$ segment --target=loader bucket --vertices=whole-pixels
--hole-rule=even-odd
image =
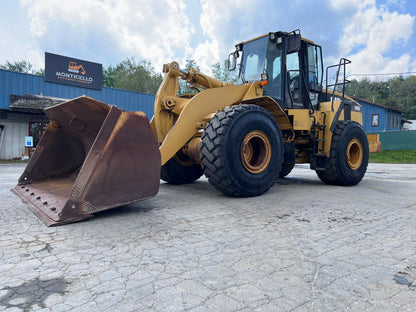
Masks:
[[[143,112],[124,112],[117,108],[84,96],[44,109],[51,121],[29,162],[14,191],[47,226],[58,225],[90,218],[96,212],[127,204],[154,196],[158,193],[161,163],[159,149],[147,117]]]

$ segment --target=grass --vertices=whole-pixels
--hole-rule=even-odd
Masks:
[[[6,164],[21,163],[25,163],[29,162],[26,160],[26,161],[19,159],[13,159],[9,160],[0,160],[0,164]]]
[[[393,150],[391,151],[382,151],[379,153],[370,153],[370,157],[369,162],[374,163],[385,163],[408,164],[416,164],[416,150]]]
[[[382,151],[378,153],[370,153],[369,162],[372,163],[384,163],[407,164],[416,164],[416,150],[396,150],[392,151]],[[29,161],[24,161],[20,159],[13,160],[0,160],[0,164],[19,163],[24,163]]]

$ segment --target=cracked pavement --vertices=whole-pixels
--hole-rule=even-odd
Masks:
[[[217,191],[203,178],[192,184],[178,186],[162,183],[157,197],[126,206],[103,212],[86,221],[48,228],[10,191],[23,171],[25,164],[0,164],[0,311],[180,311],[193,312],[216,311],[413,311],[416,300],[416,165],[370,164],[364,180],[356,187],[324,186],[307,165],[298,165],[287,178],[278,180],[273,188],[263,196],[243,199],[227,197]]]

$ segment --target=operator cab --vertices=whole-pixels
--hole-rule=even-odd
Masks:
[[[308,40],[302,38],[299,29],[290,33],[284,32],[273,32],[268,34],[236,45],[236,51],[231,53],[229,58],[230,70],[235,69],[238,61],[239,71],[239,75],[243,83],[249,83],[261,80],[264,87],[263,94],[271,97],[276,100],[283,109],[298,108],[303,108],[307,109],[318,105],[322,87],[323,72],[322,53],[321,47]]]

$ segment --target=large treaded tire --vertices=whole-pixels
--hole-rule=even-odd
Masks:
[[[239,197],[245,197],[261,195],[273,185],[281,170],[283,155],[283,142],[279,126],[272,115],[261,107],[254,105],[239,105],[237,106],[227,107],[223,110],[216,113],[206,126],[202,137],[201,150],[202,167],[206,176],[211,184],[220,191],[228,195]]]
[[[283,178],[290,174],[290,173],[293,169],[295,165],[296,164],[284,164],[283,163],[282,168],[279,174],[279,178]]]
[[[161,167],[161,179],[171,184],[185,184],[193,182],[199,179],[203,175],[203,171],[201,165],[193,163],[187,156],[179,152],[178,154],[173,157]]]
[[[293,169],[295,165],[296,158],[295,153],[295,143],[296,142],[293,141],[289,142],[285,142],[284,145],[285,150],[284,155],[284,157],[281,170],[279,174],[279,178],[283,178],[287,176]]]
[[[367,169],[369,156],[369,147],[367,137],[361,125],[356,122],[350,121],[338,121],[333,132],[331,145],[330,156],[327,162],[325,170],[316,170],[318,176],[324,183],[332,185],[352,186],[357,184],[361,181],[365,174]]]

